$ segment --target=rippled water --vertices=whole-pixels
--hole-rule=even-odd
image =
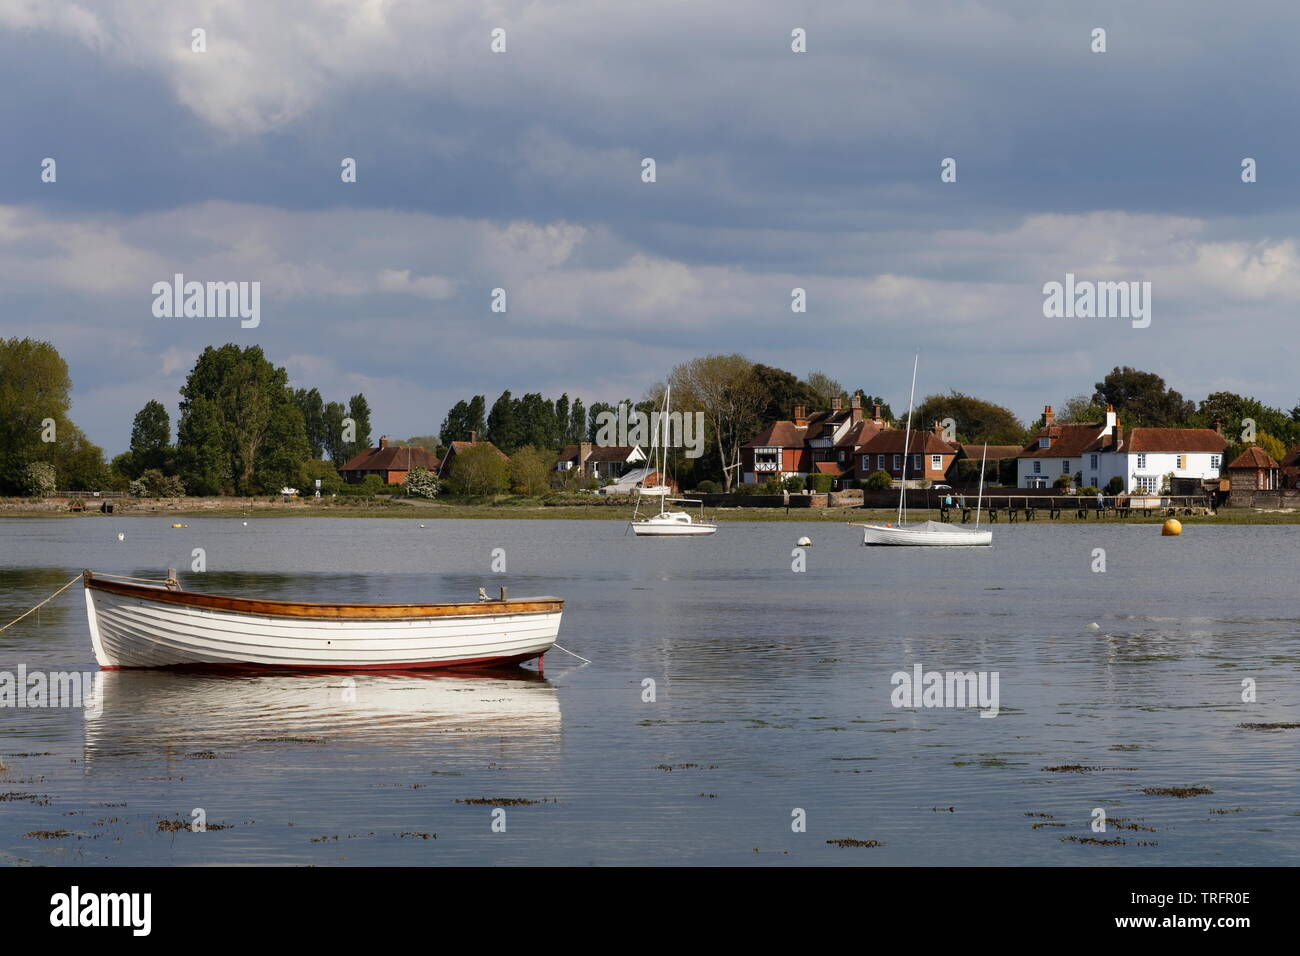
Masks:
[[[1300,729],[1252,730],[1242,723],[1300,722],[1296,527],[1189,527],[1181,538],[1160,538],[1158,526],[1026,525],[996,527],[994,549],[862,549],[857,531],[829,521],[724,524],[711,539],[636,539],[615,522],[320,519],[191,519],[183,530],[163,519],[98,517],[0,520],[0,623],[7,622],[84,568],[147,576],[176,566],[187,589],[291,599],[399,602],[473,599],[479,586],[509,585],[511,595],[556,594],[568,600],[559,643],[594,663],[550,653],[543,678],[523,669],[510,676],[217,676],[151,672],[104,673],[97,715],[73,709],[0,709],[0,862],[55,864],[307,864],[554,863],[1138,865],[1300,863]],[[0,635],[0,671],[94,669],[79,584],[48,607]],[[891,707],[891,675],[919,663],[926,669],[998,672],[1001,713],[989,720],[972,709]],[[207,833],[159,828],[159,822],[189,821],[195,807],[206,813]],[[794,541],[811,535],[805,574],[791,571]],[[1143,787],[1213,790],[1185,798],[1141,793]],[[538,801],[505,806],[505,832],[492,831],[494,802]],[[194,547],[206,550],[208,572],[186,573]],[[508,573],[491,573],[492,549],[505,548]],[[1109,815],[1107,833],[1089,829],[1094,807]],[[1256,681],[1257,702],[1241,701],[1244,678]],[[1092,573],[1095,548],[1105,549],[1106,573]],[[795,808],[806,813],[806,832],[792,831]],[[880,842],[871,848],[830,844],[841,839]],[[1101,845],[1063,841],[1064,837],[1125,842]],[[643,701],[645,680],[654,680],[655,702]]]

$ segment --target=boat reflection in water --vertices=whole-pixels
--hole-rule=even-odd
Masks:
[[[234,755],[238,751],[305,749],[354,750],[364,748],[416,749],[423,753],[458,753],[466,741],[488,743],[496,753],[543,756],[560,753],[561,713],[555,687],[533,671],[481,673],[454,671],[387,674],[224,673],[126,670],[101,672],[98,716],[88,710],[85,722],[85,766],[88,773],[118,760]]]

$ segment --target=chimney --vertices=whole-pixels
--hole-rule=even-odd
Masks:
[[[831,410],[834,412],[842,411],[843,406],[842,397],[836,395],[831,402]]]
[[[932,430],[935,435],[942,435],[943,430],[940,421],[936,419],[933,421]]]
[[[1045,427],[1054,425],[1055,421],[1055,416],[1051,405],[1045,405],[1043,415],[1043,426]]]
[[[856,424],[863,420],[862,396],[860,391],[853,395],[851,405],[851,423]]]
[[[797,426],[803,426],[807,425],[806,405],[798,404],[793,407],[793,423]]]
[[[873,422],[876,424],[883,424],[881,416],[881,403],[874,403],[873,408]]]
[[[386,449],[388,446],[388,440],[386,435],[381,435],[379,441],[379,449]]]
[[[589,442],[580,442],[577,466],[579,473],[585,473],[585,466],[592,453],[593,448],[593,444]]]
[[[469,430],[469,442],[472,444],[477,443],[478,439],[478,434],[476,430]]]
[[[1222,436],[1222,421],[1220,418],[1216,417],[1213,422],[1212,427],[1213,431],[1218,435]]]

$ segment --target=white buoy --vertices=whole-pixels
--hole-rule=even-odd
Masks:
[[[243,521],[242,524],[246,527],[248,523],[247,521]]]
[[[1093,630],[1099,629],[1099,624],[1094,622],[1087,625],[1087,629],[1095,629]]]
[[[419,528],[424,528],[425,526],[422,522],[420,525],[419,523]]]
[[[117,534],[117,538],[119,541],[123,541],[125,537],[125,535],[122,531]]]
[[[810,538],[806,536],[798,538],[797,545],[803,547],[811,546],[812,542]]]

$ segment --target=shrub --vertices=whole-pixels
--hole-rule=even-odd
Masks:
[[[439,492],[439,481],[437,476],[421,466],[413,469],[408,473],[405,488],[407,494],[413,497],[426,498],[434,498]]]
[[[47,462],[38,461],[28,465],[24,473],[24,491],[28,496],[43,497],[53,494],[57,489],[57,476],[54,466]]]
[[[495,448],[486,444],[477,444],[455,455],[449,467],[449,474],[444,476],[443,483],[450,494],[461,496],[478,496],[500,494],[507,490],[508,480],[507,463]]]
[[[1053,487],[1060,489],[1064,489],[1072,487],[1074,482],[1073,476],[1064,474],[1057,477],[1053,483]]]
[[[771,476],[760,485],[760,493],[769,495],[780,494],[783,489],[783,484],[781,479],[775,476]]]
[[[804,489],[804,476],[795,475],[787,478],[783,481],[783,489],[792,492],[802,492]]]
[[[807,477],[806,486],[808,490],[817,493],[826,493],[832,490],[835,480],[835,476],[828,474],[817,473],[811,474]]]
[[[862,487],[867,490],[886,490],[892,487],[893,482],[891,476],[885,470],[878,470],[868,475],[862,483]]]
[[[531,445],[526,445],[516,451],[508,462],[507,469],[511,490],[517,494],[532,497],[540,496],[550,491],[550,477],[554,457],[543,452]]]
[[[1080,489],[1080,494],[1095,497],[1099,490],[1097,487],[1089,485]]]
[[[748,497],[754,494],[757,487],[756,485],[747,483],[738,483],[732,488],[731,495],[738,497]]]
[[[360,485],[361,493],[365,495],[373,495],[385,493],[389,488],[384,480],[379,476],[374,474],[370,474],[365,476]]]
[[[1110,479],[1106,486],[1105,490],[1108,495],[1117,495],[1123,492],[1124,488],[1124,483],[1122,477],[1116,476]]]
[[[715,482],[711,480],[703,480],[697,484],[696,491],[707,494],[714,494],[719,492],[719,485]]]
[[[144,481],[140,479],[135,479],[130,481],[128,491],[131,497],[136,498],[142,498],[148,495],[149,491],[148,487]]]

